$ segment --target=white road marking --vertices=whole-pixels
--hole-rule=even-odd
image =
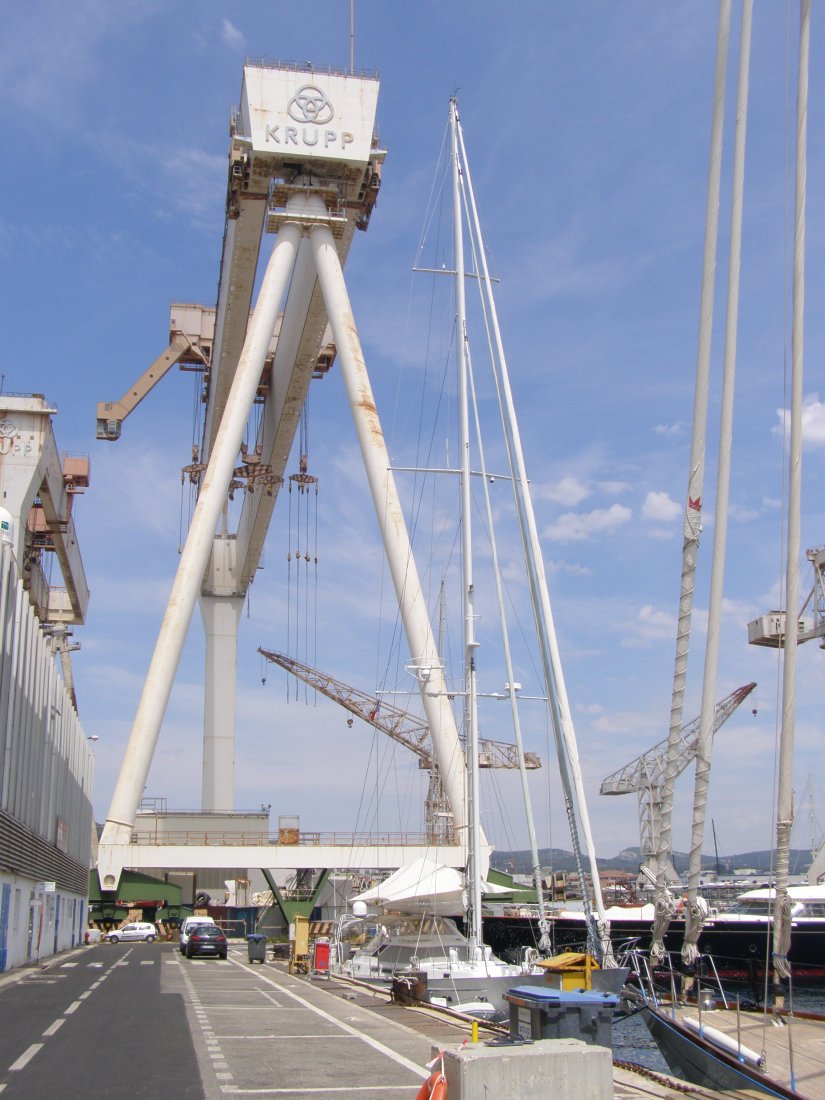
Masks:
[[[43,1037],[49,1037],[55,1034],[65,1021],[65,1018],[59,1018],[50,1025],[43,1033]]]
[[[221,1005],[209,1003],[204,1010],[215,1011],[227,1011],[232,1010],[253,1012],[258,1011],[264,1011],[287,1010],[294,1013],[299,1010],[278,1004],[256,1005]]]
[[[156,960],[141,960],[141,965],[146,966],[150,966],[154,965],[155,961]]]
[[[258,973],[258,978],[275,989],[281,994],[290,999],[341,1029],[357,1037],[365,1043],[392,1060],[410,1070],[420,1079],[428,1078],[428,1071],[379,1041],[356,1030],[290,990],[262,974]],[[233,965],[242,967],[241,963],[233,961]],[[358,1087],[364,1090],[369,1088],[363,1085]],[[289,1090],[272,1090],[275,1093]]]
[[[35,1043],[30,1046],[13,1064],[9,1066],[9,1072],[22,1070],[38,1052],[45,1045],[41,1043]]]
[[[283,1007],[271,994],[264,990],[257,990],[262,995],[268,1000],[276,1007]]]
[[[65,962],[61,965],[61,969],[66,968],[72,968],[78,965],[76,962]]]
[[[256,1040],[277,1041],[308,1040],[314,1040],[320,1042],[325,1042],[329,1040],[343,1040],[352,1041],[360,1036],[345,1034],[339,1035],[324,1033],[323,1035],[316,1033],[283,1035],[273,1034],[233,1035],[218,1035],[217,1040],[234,1040],[252,1041]]]
[[[81,1000],[77,1000],[65,1010],[64,1015],[73,1014],[81,1004]]]

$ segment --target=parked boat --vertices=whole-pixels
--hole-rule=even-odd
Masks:
[[[799,889],[788,885],[790,837],[794,817],[793,779],[798,631],[795,627],[783,634],[781,725],[777,757],[778,780],[774,887],[749,893],[732,912],[712,918],[702,913],[690,912],[694,936],[682,949],[684,969],[700,971],[705,958],[697,953],[696,936],[705,936],[707,930],[734,942],[737,936],[753,940],[753,950],[772,965],[773,981],[765,980],[764,1008],[750,1011],[729,996],[719,982],[714,990],[697,975],[680,984],[672,975],[666,997],[660,995],[651,966],[640,956],[639,975],[645,1023],[671,1068],[681,1076],[708,1088],[756,1090],[767,1095],[815,1100],[825,1096],[825,1016],[794,1008],[793,953],[803,951],[809,924],[821,918],[813,914],[822,904],[822,888],[808,887],[809,917]],[[796,151],[796,196],[793,276],[791,409],[789,418],[787,534],[785,588],[786,616],[796,624],[799,594],[802,434],[804,261],[808,66],[811,0],[800,0]],[[742,41],[737,122],[737,154],[744,152],[744,125],[747,114],[747,71],[752,3],[747,0],[742,9]],[[721,4],[719,48],[723,42],[722,26],[730,14],[730,4]],[[650,956],[659,963],[663,954],[654,940]]]
[[[498,610],[497,650],[490,663],[501,661],[500,681],[506,688],[493,697],[508,703],[519,759],[535,886],[541,899],[541,873],[532,818],[519,716],[520,705],[509,634],[504,586],[499,568],[490,486],[498,479],[510,483],[514,499],[508,502],[517,518],[516,536],[524,556],[540,666],[544,675],[542,702],[554,729],[572,842],[584,877],[578,829],[584,836],[592,871],[596,868],[570,711],[566,696],[530,493],[500,336],[456,100],[450,102],[450,186],[453,213],[454,341],[458,372],[457,403],[459,469],[440,470],[458,477],[458,503],[453,496],[447,512],[458,519],[444,570],[460,582],[462,651],[456,689],[435,687],[434,672],[443,677],[447,667],[441,651],[424,661],[414,658],[408,666],[427,696],[460,701],[468,780],[466,876],[453,870],[449,884],[439,885],[431,869],[403,867],[379,888],[356,899],[418,914],[419,924],[380,918],[375,936],[349,958],[341,960],[355,978],[406,983],[416,996],[476,1014],[504,1015],[503,993],[517,985],[546,982],[544,971],[530,969],[538,953],[532,949],[511,963],[498,958],[484,938],[481,912],[490,850],[481,830],[479,764],[480,716],[479,655],[489,652],[479,634],[476,600],[487,581]],[[505,477],[487,472],[470,353],[465,295],[468,274],[479,287],[492,368],[501,406],[497,423],[504,426],[503,452],[510,463]],[[587,940],[600,962],[610,962],[609,941],[597,875],[595,906],[586,905]],[[489,573],[476,568],[472,517],[477,510],[485,516]],[[464,935],[454,926],[426,924],[446,901],[464,914]],[[468,224],[475,270],[467,272],[464,260],[464,221]],[[540,900],[538,947],[548,949]],[[457,570],[452,547],[460,546],[460,566]],[[392,879],[398,877],[400,892],[394,892]]]
[[[546,984],[544,971],[534,969],[535,952],[525,952],[521,967],[497,959],[488,945],[473,946],[451,918],[435,915],[394,913],[346,920],[336,941],[337,969],[349,977],[386,989],[392,988],[412,1000],[425,1001],[468,1015],[491,1019],[504,1017],[506,1009],[503,995],[517,984]],[[359,924],[370,928],[371,935],[348,954],[346,945],[359,937]]]
[[[747,1089],[792,1100],[802,1097],[812,1100],[821,1100],[825,1093],[821,1048],[825,1016],[812,1013],[766,1008],[761,1010],[719,1004],[710,996],[702,1009],[695,1004],[670,1004],[662,1001],[655,1010],[645,1009],[644,1018],[649,1030],[674,1075],[706,1088],[726,1091]]]
[[[727,977],[749,975],[771,969],[771,943],[775,889],[766,887],[740,893],[733,904],[726,908],[712,907],[699,935],[698,948],[702,955],[711,956],[720,975]],[[805,884],[788,887],[791,903],[791,941],[788,957],[796,977],[808,981],[825,981],[825,885]],[[484,937],[496,953],[508,958],[538,941],[538,913],[526,906],[500,906],[492,902],[483,920]],[[650,949],[655,913],[653,902],[639,905],[611,906],[605,910],[615,946],[632,940],[642,950]],[[583,912],[572,908],[549,909],[547,917],[555,950],[578,948],[585,943],[587,930]],[[684,938],[685,918],[677,912],[671,921],[664,941],[667,952],[678,953]]]

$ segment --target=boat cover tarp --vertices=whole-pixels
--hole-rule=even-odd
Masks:
[[[423,857],[410,864],[401,867],[381,883],[351,899],[372,906],[412,913],[426,913],[448,916],[461,914],[466,910],[465,875],[457,869],[441,865]],[[482,895],[511,894],[513,889],[482,881]]]

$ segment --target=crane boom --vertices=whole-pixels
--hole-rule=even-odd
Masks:
[[[432,769],[435,763],[427,722],[385,702],[286,655],[260,648],[258,652],[267,660],[283,668],[351,713],[418,755],[421,768]],[[479,740],[479,768],[518,769],[518,751],[515,745],[484,738]],[[534,752],[525,752],[525,766],[532,770],[542,767],[540,759]]]
[[[640,840],[640,853],[644,864],[649,864],[659,850],[663,811],[668,742],[666,738],[625,766],[604,779],[600,788],[600,794],[611,795],[636,793],[638,801]],[[699,734],[700,718],[682,727],[674,778],[683,772],[695,756]],[[752,682],[737,689],[717,704],[714,716],[713,735],[757,686]]]
[[[633,761],[604,779],[599,792],[604,795],[616,795],[637,792],[642,789],[657,788],[663,783],[667,758],[668,740],[665,738]],[[752,682],[737,689],[717,704],[714,717],[713,732],[717,731],[756,687],[756,683]],[[694,758],[698,736],[700,719],[696,718],[682,728],[676,775],[681,774]]]

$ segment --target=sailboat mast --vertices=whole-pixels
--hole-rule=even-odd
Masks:
[[[665,957],[664,936],[677,905],[667,886],[667,873],[671,859],[673,802],[682,740],[681,734],[698,554],[702,525],[702,501],[704,481],[714,297],[720,202],[724,113],[732,1],[721,0],[718,20],[710,149],[706,197],[706,210],[698,344],[695,375],[693,421],[688,486],[684,516],[681,578],[667,757],[664,776],[660,832],[655,838],[656,912],[650,955],[659,961]]]
[[[464,678],[464,712],[467,754],[468,796],[468,853],[467,886],[469,902],[468,936],[472,950],[482,943],[481,880],[479,857],[480,817],[478,755],[478,721],[475,652],[478,645],[475,635],[474,582],[472,554],[471,489],[466,312],[463,225],[457,131],[458,123],[457,101],[453,98],[450,103],[452,162],[456,327],[456,345],[458,365],[458,398],[460,469],[462,582],[463,600]]]
[[[570,833],[580,879],[584,881],[576,811],[577,803],[591,874],[594,899],[599,927],[592,946],[606,962],[612,958],[596,857],[585,797],[574,728],[562,668],[524,456],[485,251],[482,246],[479,250],[480,272],[494,338],[498,369],[498,378],[504,402],[503,414],[506,446],[512,474],[514,491],[537,632]],[[455,117],[476,239],[482,240],[481,228],[459,120]],[[585,890],[584,908],[592,931],[590,902]]]
[[[707,808],[717,678],[729,506],[732,435],[739,305],[745,159],[753,0],[744,0],[742,11],[734,153],[723,378],[720,418],[719,452],[715,501],[713,549],[699,735],[696,748],[696,762],[686,918],[682,957],[686,964],[692,964],[698,956],[698,941],[708,908],[698,895]]]
[[[805,259],[807,162],[807,116],[810,25],[810,0],[801,0],[797,99],[796,174],[793,268],[791,409],[790,413],[789,482],[782,714],[779,757],[779,777],[777,815],[777,852],[774,921],[773,961],[777,979],[790,976],[790,968],[787,957],[791,938],[791,922],[788,883],[790,837],[793,821],[793,759],[795,731],[797,646],[798,642],[797,610],[799,603],[799,578],[804,348]]]

